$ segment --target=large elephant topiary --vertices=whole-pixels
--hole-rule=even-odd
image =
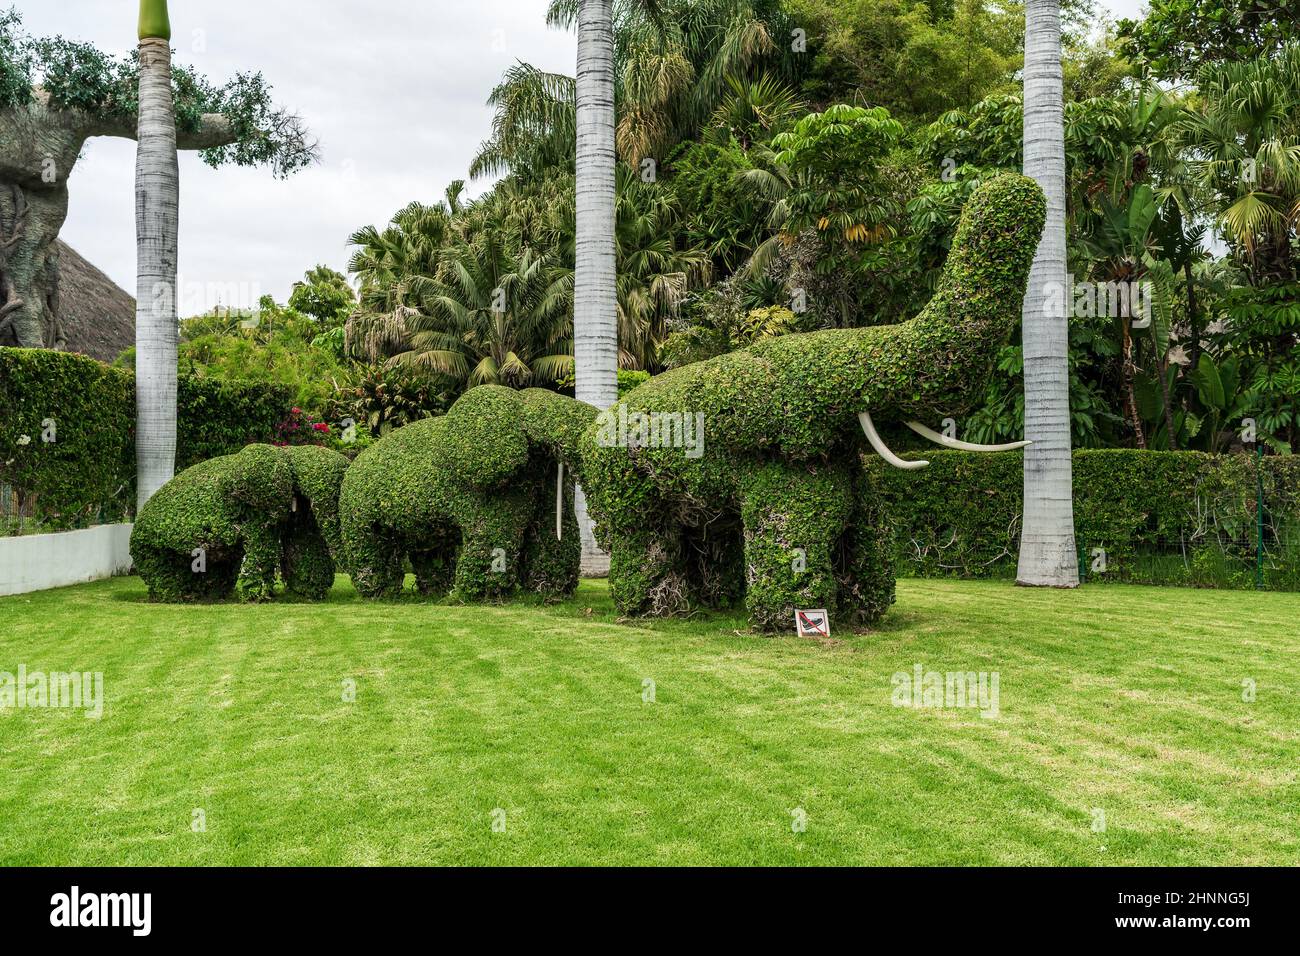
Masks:
[[[520,587],[547,595],[570,595],[577,587],[581,545],[572,504],[579,438],[597,412],[592,408],[553,392],[537,389],[518,391],[496,386],[482,386],[466,392],[444,416],[417,422],[392,432],[358,456],[345,477],[340,502],[343,538],[354,585],[364,597],[392,596],[402,591],[408,559],[421,594],[439,595],[451,592],[469,601],[504,597]]]
[[[901,421],[935,441],[972,450],[1003,450],[1024,445],[972,446],[935,433],[919,422],[963,415],[978,398],[998,351],[1018,323],[1031,265],[1045,220],[1045,198],[1034,181],[1007,174],[985,183],[971,196],[963,213],[942,278],[929,305],[913,319],[902,324],[783,336],[663,374],[636,388],[592,425],[583,439],[585,487],[599,537],[611,553],[610,589],[618,609],[629,614],[671,614],[697,603],[722,605],[744,593],[752,624],[763,629],[790,629],[795,608],[828,608],[844,624],[872,622],[886,612],[894,597],[889,535],[867,475],[858,465],[860,431],[889,462],[905,468],[923,467],[925,462],[905,462],[890,453],[877,433],[873,419]]]
[[[321,600],[334,583],[336,555],[341,554],[338,501],[347,459],[336,452],[313,446],[283,448],[252,444],[235,454],[207,460],[170,479],[146,504],[137,518],[130,542],[131,556],[154,601],[221,600],[237,593],[246,600],[262,600],[272,596],[278,571],[290,593]]]

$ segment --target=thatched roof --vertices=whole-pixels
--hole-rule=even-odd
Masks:
[[[61,240],[55,240],[60,257],[60,300],[61,322],[69,351],[78,352],[108,362],[115,360],[121,352],[135,343],[135,299]]]

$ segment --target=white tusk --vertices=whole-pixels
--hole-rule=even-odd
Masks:
[[[556,518],[556,534],[557,540],[562,540],[563,493],[563,478],[564,468],[563,461],[558,462],[557,477]]]
[[[978,444],[961,441],[941,434],[916,421],[907,421],[907,426],[915,432],[943,446],[958,450],[985,453],[1000,452],[1016,450],[1029,446],[1033,442],[1023,441],[1003,444],[989,445]]]
[[[906,461],[899,458],[891,452],[877,433],[869,413],[864,411],[858,415],[864,433],[872,447],[879,455],[891,465],[902,470],[918,470],[929,466],[929,461]]]

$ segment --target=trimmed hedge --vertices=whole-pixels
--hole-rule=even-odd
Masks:
[[[147,503],[135,523],[130,546],[133,560],[154,601],[221,600],[236,592],[245,600],[264,600],[273,596],[278,572],[290,592],[320,600],[333,585],[339,541],[338,498],[348,460],[340,454],[315,446],[283,448],[254,444],[233,455],[214,458],[191,467],[170,480]]]
[[[272,442],[279,424],[289,418],[292,406],[292,390],[289,386],[256,382],[236,381],[181,375],[178,381],[177,462],[175,467],[179,471],[216,456],[230,454],[250,443]]]
[[[1265,508],[1266,585],[1293,590],[1297,585],[1295,539],[1289,536],[1300,523],[1300,458],[1265,456],[1261,466],[1254,456],[1112,449],[1074,452],[1074,523],[1084,577],[1140,583],[1251,587],[1255,584],[1257,469],[1262,467]],[[1022,456],[1015,454],[980,455],[953,451],[925,451],[931,467],[918,472],[899,472],[873,456],[864,456],[864,467],[873,479],[896,532],[898,565],[906,573],[919,576],[1002,577],[1014,575],[1022,514]],[[1105,571],[1093,568],[1104,549]]]
[[[133,374],[76,354],[43,350],[0,348],[0,483],[11,485],[21,501],[36,499],[42,521],[55,527],[69,527],[85,520],[115,520],[128,514],[134,500],[135,458],[134,438],[135,410]],[[258,383],[232,382],[182,375],[178,382],[178,471],[211,458],[231,453],[251,442],[272,440],[276,425],[289,415],[291,400],[288,387]],[[41,423],[53,420],[53,441],[42,440],[51,432]]]
[[[133,498],[135,414],[133,376],[83,356],[45,350],[0,348],[0,483],[12,486],[21,504],[35,498],[44,518],[54,525],[75,523],[82,514],[103,509],[111,521],[124,513],[125,503]],[[53,421],[53,441],[45,441],[43,422]]]
[[[547,595],[571,594],[577,588],[580,544],[573,503],[579,437],[596,413],[591,407],[550,391],[531,389],[520,392],[491,385],[467,391],[443,417],[416,422],[392,432],[357,457],[345,476],[339,507],[348,566],[356,589],[366,597],[389,597],[401,592],[408,559],[421,594],[441,595],[451,591],[464,601],[502,598],[521,587]],[[557,540],[554,530],[558,463],[565,463],[563,536]]]

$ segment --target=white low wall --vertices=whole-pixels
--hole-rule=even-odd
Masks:
[[[0,596],[21,594],[89,582],[129,572],[132,562],[129,553],[129,543],[133,524],[115,524],[62,533],[11,537],[0,537]]]

